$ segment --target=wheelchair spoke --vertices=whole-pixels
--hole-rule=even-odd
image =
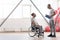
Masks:
[[[27,30],[30,31],[28,33],[30,37],[34,37],[36,34],[36,29],[35,27],[33,31],[31,27]]]

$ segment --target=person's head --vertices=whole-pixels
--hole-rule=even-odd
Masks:
[[[36,17],[36,14],[34,13],[31,14],[32,17]]]
[[[48,9],[52,9],[51,5],[49,3],[47,6]]]

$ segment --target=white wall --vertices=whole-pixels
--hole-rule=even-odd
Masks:
[[[48,24],[45,21],[42,16],[39,14],[39,12],[36,10],[36,8],[32,5],[32,3],[30,2],[30,0],[23,0],[22,2],[8,19],[1,28],[15,28],[16,26],[17,28],[23,28],[24,31],[24,28],[29,29],[27,27],[30,27],[30,14],[33,12],[36,13],[37,16],[36,18],[38,23],[43,26],[44,29]],[[20,0],[0,0],[0,19],[1,20],[0,23],[4,20],[3,18],[6,18],[12,10],[14,8]],[[50,3],[54,9],[57,9],[58,6],[57,6],[57,0],[32,0],[39,9],[41,12],[45,16],[45,14],[48,14],[49,13],[49,10],[47,9],[47,4],[49,4]],[[25,14],[25,16],[23,16],[24,13],[27,13],[27,11],[25,12],[22,11],[22,5],[30,5],[30,6],[28,6],[28,9],[27,10],[30,10],[28,11],[29,14]],[[29,15],[29,16],[26,16]],[[20,21],[23,20],[23,21]],[[13,23],[10,23],[13,22]],[[23,7],[23,8],[25,8]],[[26,10],[24,9],[24,10]],[[13,18],[11,19],[11,18]],[[47,19],[47,20],[49,20]],[[11,21],[11,20],[13,20]],[[12,24],[10,25],[10,24]],[[26,25],[28,25],[26,26]],[[23,19],[24,18],[24,19]],[[9,19],[10,19],[10,20]],[[28,20],[29,20],[29,21]],[[21,26],[22,25],[22,26]],[[17,26],[18,26],[18,27]]]
[[[58,6],[59,8],[60,6],[60,0],[57,0]]]

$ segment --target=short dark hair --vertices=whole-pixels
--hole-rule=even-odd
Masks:
[[[51,4],[48,4],[49,7],[51,7]]]
[[[51,6],[49,3],[48,6]]]
[[[34,13],[31,14],[32,16],[36,14]]]
[[[36,14],[34,13],[32,13],[31,16],[36,16]]]
[[[47,5],[48,9],[52,9],[51,5],[49,4]]]

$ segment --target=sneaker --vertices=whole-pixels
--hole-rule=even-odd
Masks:
[[[52,35],[52,37],[56,37],[56,35]]]
[[[48,36],[48,37],[52,37],[52,34],[51,34],[49,35]]]

